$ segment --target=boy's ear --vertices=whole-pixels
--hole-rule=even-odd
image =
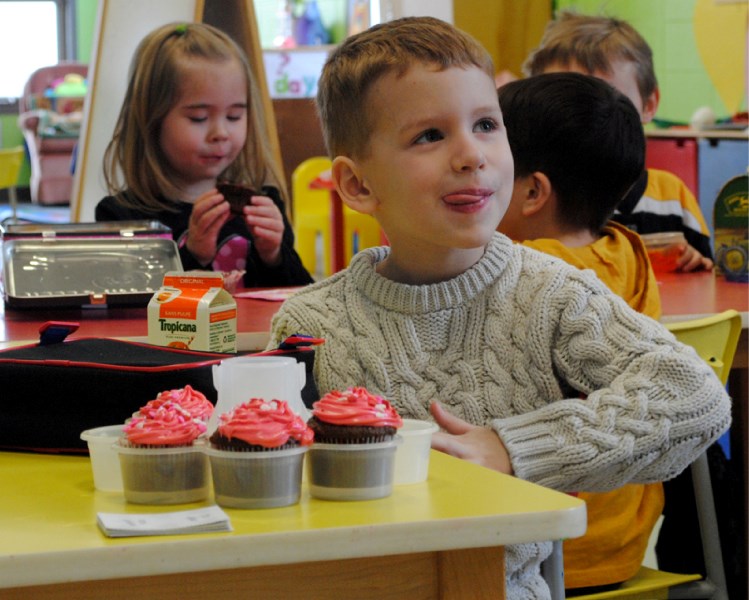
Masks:
[[[641,120],[643,124],[651,122],[655,115],[659,104],[660,94],[659,90],[657,87],[652,94],[647,98],[644,101]]]
[[[532,216],[540,212],[547,204],[552,196],[553,190],[549,178],[542,172],[536,171],[531,174],[516,180],[515,185],[521,184],[522,195],[521,208],[523,216],[528,217]]]
[[[371,214],[375,207],[376,201],[357,163],[348,157],[338,156],[333,160],[331,171],[332,179],[343,202],[352,209],[360,213]]]

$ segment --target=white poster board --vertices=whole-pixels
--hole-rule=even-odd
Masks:
[[[263,51],[263,57],[268,89],[271,98],[278,99],[316,98],[319,77],[330,50],[333,46],[321,46],[304,49],[267,49]]]
[[[89,93],[85,103],[71,202],[71,222],[94,222],[94,210],[97,203],[107,194],[102,169],[103,155],[112,135],[126,89],[130,62],[137,45],[146,34],[160,25],[175,21],[195,22],[197,12],[202,10],[202,1],[194,0],[99,0],[96,32],[94,37],[91,61],[89,68]]]

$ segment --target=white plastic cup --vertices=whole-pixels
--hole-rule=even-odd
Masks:
[[[108,492],[123,492],[123,487],[120,463],[117,452],[112,447],[114,442],[122,435],[123,424],[104,426],[83,431],[80,435],[81,439],[87,442],[92,466],[94,485],[97,490]]]
[[[306,381],[305,364],[290,357],[270,356],[246,356],[227,359],[213,367],[213,382],[218,394],[217,404],[207,426],[209,436],[217,428],[219,416],[230,411],[234,407],[253,398],[260,398],[266,400],[284,400],[294,412],[306,421],[310,415],[302,400],[301,391]]]
[[[438,430],[438,426],[432,422],[413,419],[403,419],[403,425],[398,430],[398,435],[403,439],[403,443],[398,447],[395,458],[394,485],[410,484],[422,482],[427,480],[432,434]]]

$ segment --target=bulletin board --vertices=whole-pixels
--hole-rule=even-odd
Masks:
[[[71,222],[93,222],[95,206],[107,193],[102,169],[104,153],[111,138],[126,90],[130,63],[137,46],[146,34],[161,25],[172,22],[203,22],[218,27],[232,37],[246,53],[262,96],[268,129],[266,133],[281,166],[280,151],[273,109],[268,91],[253,0],[119,0],[99,0],[96,26],[89,68],[89,91],[86,99],[79,143],[71,202]]]

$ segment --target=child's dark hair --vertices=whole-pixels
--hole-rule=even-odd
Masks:
[[[559,219],[563,224],[577,228],[584,227],[597,234],[644,169],[645,139],[638,112],[630,100],[607,83],[591,76],[574,73],[555,73],[536,76],[506,84],[497,90],[515,166],[515,179],[540,171],[548,177],[559,201]]]

